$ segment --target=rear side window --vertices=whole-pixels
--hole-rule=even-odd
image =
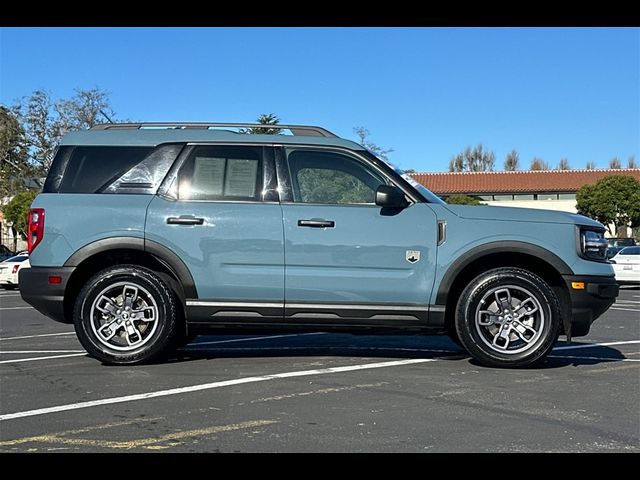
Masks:
[[[196,147],[179,171],[178,178],[178,199],[183,200],[216,200],[239,201],[259,201],[262,188],[262,147],[226,146],[222,147]]]
[[[75,147],[68,158],[62,179],[59,185],[58,193],[95,193],[121,176],[144,159],[153,148],[149,147]]]

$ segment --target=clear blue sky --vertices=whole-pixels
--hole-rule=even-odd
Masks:
[[[0,34],[0,103],[7,104],[42,87],[57,97],[71,96],[74,88],[100,87],[110,92],[115,111],[120,117],[148,121],[252,121],[261,113],[276,113],[284,123],[319,124],[346,138],[354,138],[353,126],[366,126],[374,143],[395,149],[389,158],[401,167],[425,171],[446,170],[451,157],[466,146],[481,142],[496,153],[496,167],[501,170],[504,157],[513,147],[521,154],[521,167],[527,168],[533,156],[541,157],[553,167],[564,156],[574,168],[582,168],[589,159],[602,168],[616,155],[624,162],[632,154],[640,161],[640,28],[176,28],[3,28]]]

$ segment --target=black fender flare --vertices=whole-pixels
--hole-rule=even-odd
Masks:
[[[492,254],[501,253],[519,253],[538,258],[552,266],[560,275],[571,275],[574,273],[571,269],[562,259],[552,252],[544,248],[534,244],[520,241],[497,241],[474,247],[461,255],[456,259],[448,269],[442,279],[438,288],[435,303],[439,305],[446,305],[448,296],[450,289],[458,275],[462,271],[473,262],[481,258]]]
[[[173,272],[180,282],[182,286],[186,298],[198,298],[194,280],[187,266],[178,255],[167,247],[157,242],[139,237],[111,237],[92,242],[80,248],[65,262],[64,267],[75,267],[81,264],[85,260],[94,255],[111,250],[122,249],[135,250],[149,253]]]

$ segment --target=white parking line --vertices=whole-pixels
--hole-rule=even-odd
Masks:
[[[187,345],[191,347],[196,347],[202,345],[207,345],[227,343],[241,342],[250,341],[271,339],[275,338],[294,337],[298,336],[321,335],[326,333],[324,332],[310,332],[312,333],[295,334],[277,335],[257,337],[244,338],[227,340],[204,342],[197,342]]]
[[[29,306],[20,306],[16,307],[1,307],[0,310],[10,310],[27,309],[33,309],[33,307]]]
[[[0,350],[0,354],[32,354],[55,353],[76,353],[87,352],[84,350],[28,350],[8,351]]]
[[[78,356],[82,356],[86,355],[86,351],[85,353],[79,353],[62,355],[58,355],[41,357],[37,357],[22,359],[18,359],[6,360],[0,361],[0,364],[18,363],[31,361],[44,360],[60,358],[74,357]]]
[[[624,308],[614,307],[610,307],[611,310],[625,311],[636,312],[640,312],[640,309],[632,309]]]
[[[615,302],[616,306],[618,304],[625,303],[629,303],[640,304],[640,301],[630,300],[620,299],[620,300]]]
[[[631,341],[624,341],[601,343],[583,344],[573,345],[569,345],[557,347],[554,348],[553,351],[574,349],[589,348],[593,347],[606,346],[622,345],[629,344],[636,344],[640,343],[640,340],[635,340]]]
[[[410,359],[354,365],[310,370],[287,372],[275,374],[249,377],[190,386],[131,395],[63,405],[11,413],[0,415],[0,421],[34,416],[111,404],[121,403],[175,395],[213,389],[242,384],[262,382],[278,379],[320,375],[371,369],[383,368],[437,361],[438,357],[428,359]]]
[[[7,297],[11,297],[20,296],[19,292],[18,294],[13,293],[9,294],[4,293],[6,294],[0,294],[0,298]]]
[[[56,336],[71,335],[75,335],[75,332],[64,332],[62,333],[41,334],[37,335],[21,336],[12,337],[0,338],[0,341],[8,340],[27,339],[33,338],[48,337]]]

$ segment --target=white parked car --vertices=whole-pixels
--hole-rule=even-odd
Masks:
[[[613,265],[616,280],[620,283],[636,283],[640,284],[640,246],[630,246],[622,249],[613,257],[610,260]]]
[[[4,289],[11,289],[18,286],[18,273],[21,269],[30,267],[29,259],[28,255],[16,255],[0,263],[0,286]]]

